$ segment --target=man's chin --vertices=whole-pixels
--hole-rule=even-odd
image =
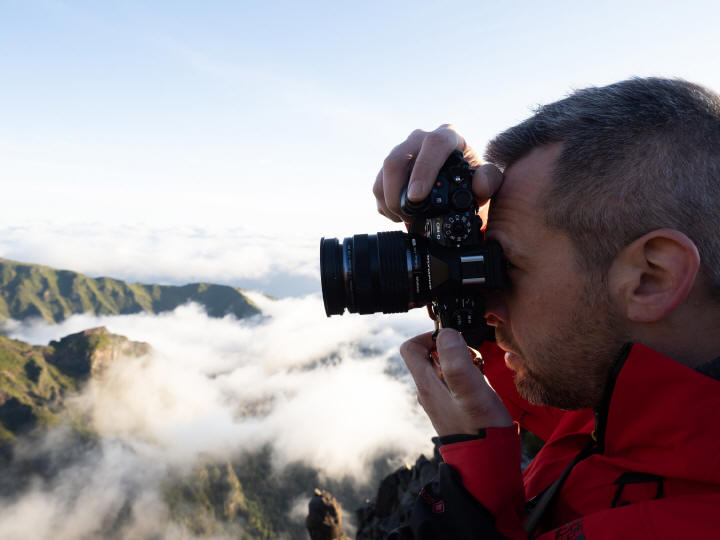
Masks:
[[[557,407],[558,400],[551,390],[536,380],[526,372],[525,373],[522,369],[514,373],[514,381],[519,395],[528,402],[534,405],[543,406],[548,406]]]
[[[519,373],[515,373],[514,378],[515,384],[519,395],[524,399],[531,404],[539,406],[547,406],[563,410],[579,410],[590,406],[588,403],[580,402],[577,396],[567,393],[563,393],[557,389],[549,388],[526,374]]]

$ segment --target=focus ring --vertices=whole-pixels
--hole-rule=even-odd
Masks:
[[[409,308],[409,292],[410,288],[408,262],[408,234],[398,231],[390,232],[377,232],[377,238],[379,266],[379,284],[380,294],[379,302],[383,313],[407,312]]]

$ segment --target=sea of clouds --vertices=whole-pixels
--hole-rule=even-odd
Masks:
[[[127,281],[178,285],[196,282],[210,282],[257,290],[276,297],[299,296],[320,291],[319,268],[319,234],[287,226],[282,233],[236,227],[150,226],[134,224],[28,222],[14,225],[0,225],[0,257],[84,273],[92,277],[106,276]]]
[[[118,512],[132,492],[134,518],[129,534],[142,537],[158,533],[158,525],[167,518],[159,486],[168,470],[189,470],[200,461],[230,459],[242,450],[254,451],[271,444],[276,471],[298,461],[319,470],[322,478],[351,478],[360,485],[369,482],[373,459],[389,453],[406,462],[432,451],[432,428],[416,401],[415,390],[397,352],[402,341],[431,327],[423,309],[397,315],[325,317],[320,294],[273,300],[259,293],[249,294],[263,315],[243,320],[209,318],[199,305],[189,304],[162,315],[143,314],[100,317],[78,314],[57,325],[41,321],[9,322],[4,329],[11,337],[35,344],[47,344],[50,340],[101,325],[132,340],[150,342],[155,352],[148,358],[127,358],[113,365],[100,380],[92,382],[70,406],[91,416],[104,450],[95,459],[73,465],[49,485],[40,483],[19,498],[0,507],[0,538],[40,537],[71,538],[91,536],[101,530],[103,517]],[[169,523],[161,533],[167,538],[177,537],[178,531]]]

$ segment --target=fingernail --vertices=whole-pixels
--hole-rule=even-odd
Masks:
[[[463,341],[461,336],[459,332],[449,329],[443,329],[439,334],[436,341],[437,347],[445,349],[457,346],[463,345]]]
[[[411,199],[421,199],[423,192],[423,186],[421,181],[416,180],[411,183],[408,189],[408,197]]]

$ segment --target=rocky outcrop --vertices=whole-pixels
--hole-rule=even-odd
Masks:
[[[406,465],[387,476],[381,482],[374,500],[368,500],[365,505],[356,510],[357,522],[357,540],[384,540],[392,530],[409,523],[410,516],[417,496],[420,491],[436,475],[441,458],[438,451],[438,439],[433,439],[435,446],[434,454],[430,460],[422,455],[418,458],[413,466]]]
[[[48,356],[48,361],[57,367],[63,373],[74,378],[98,377],[106,370],[108,366],[124,357],[138,357],[147,355],[152,351],[148,343],[132,341],[123,336],[110,333],[106,327],[98,327],[64,337],[58,341],[50,341],[50,347],[52,351]]]
[[[421,489],[430,482],[437,473],[442,459],[439,453],[439,440],[434,438],[434,455],[429,459],[421,454],[413,466],[407,465],[398,469],[384,478],[379,486],[374,500],[366,500],[364,505],[356,510],[357,528],[356,540],[385,540],[392,531],[409,523],[416,499]],[[533,434],[522,430],[522,467],[525,468],[542,446],[543,441]],[[318,501],[314,508],[311,500],[308,524],[313,514],[320,516],[341,515],[341,506],[328,492],[320,491],[321,501],[330,500],[332,508]],[[333,539],[333,536],[314,536],[310,537],[315,540]],[[313,501],[319,497],[317,489]]]
[[[310,536],[311,540],[350,540],[348,536],[343,532],[342,525],[342,510],[340,505],[336,499],[327,491],[319,489],[315,489],[314,494],[309,503],[308,507],[308,515],[306,519],[306,527]]]
[[[143,356],[151,353],[151,347],[146,343],[132,341],[125,337],[111,333],[103,326],[67,336],[57,341],[52,341],[49,346],[35,346],[0,336],[0,357],[2,365],[0,371],[0,443],[11,441],[17,436],[35,428],[55,424],[63,410],[65,397],[76,392],[92,377],[101,377],[108,366],[125,358]]]

